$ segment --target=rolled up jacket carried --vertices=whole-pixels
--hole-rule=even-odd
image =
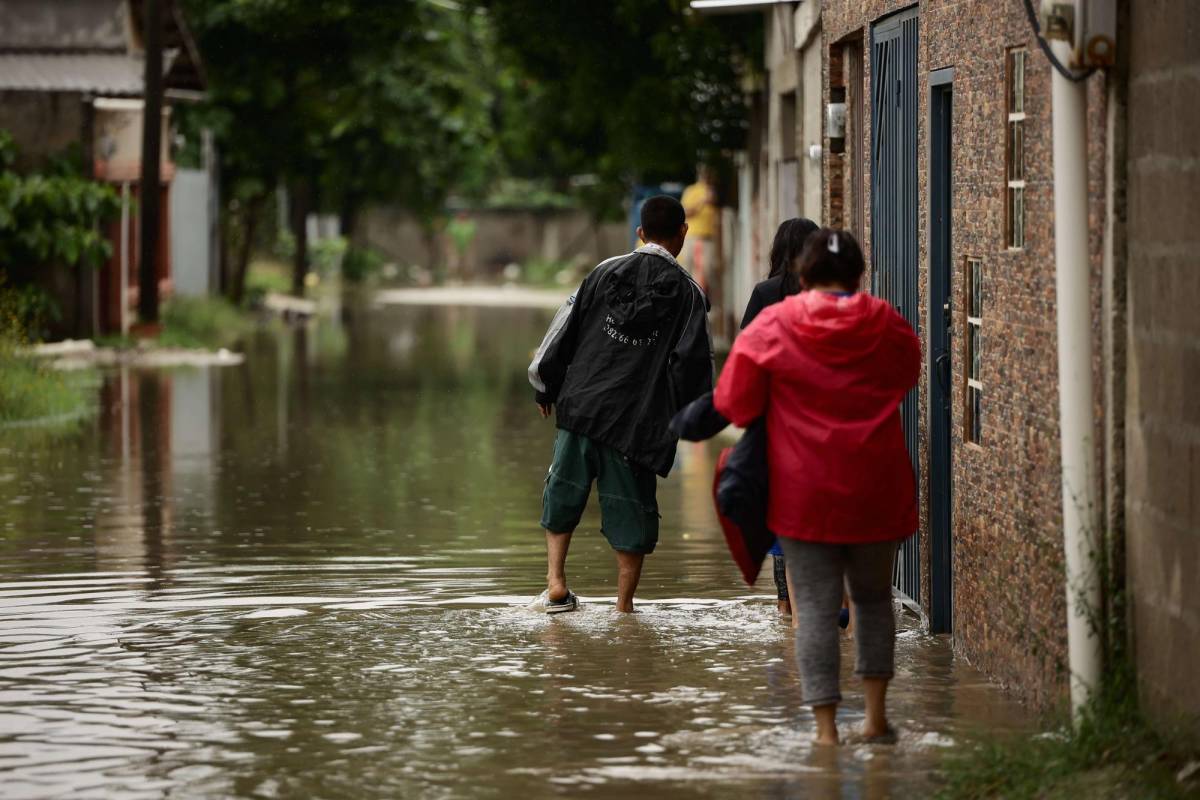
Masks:
[[[749,425],[743,435],[735,445],[724,449],[719,456],[713,487],[714,499],[719,521],[730,553],[748,585],[753,585],[757,579],[763,561],[775,542],[775,537],[766,526],[768,487],[766,421],[759,419]],[[713,407],[713,395],[709,391],[679,411],[671,421],[670,428],[679,438],[689,441],[703,441],[713,437],[731,423]]]

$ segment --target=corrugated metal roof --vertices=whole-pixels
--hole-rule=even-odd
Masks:
[[[7,51],[61,51],[123,52],[130,48],[129,6],[124,0],[0,0],[0,49]]]
[[[13,90],[75,92],[92,92],[119,96],[123,95],[138,96],[142,94],[144,65],[143,58],[121,54],[92,53],[86,54],[0,53],[0,90]],[[172,59],[170,54],[164,54],[164,67],[168,68]]]

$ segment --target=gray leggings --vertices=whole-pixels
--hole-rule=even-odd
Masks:
[[[793,587],[792,610],[797,619],[796,648],[804,703],[815,707],[841,701],[839,682],[840,658],[838,618],[843,596],[843,586],[848,587],[854,610],[855,627],[854,636],[857,654],[856,674],[865,677],[891,678],[894,672],[895,626],[891,586],[892,570],[898,543],[893,541],[867,544],[838,545],[809,542],[780,537]]]

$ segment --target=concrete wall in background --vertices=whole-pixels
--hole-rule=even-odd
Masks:
[[[445,233],[429,239],[416,219],[402,210],[376,207],[363,214],[357,229],[354,244],[373,248],[394,263],[430,268],[436,265],[449,265],[452,277],[464,279],[486,278],[500,272],[508,263],[522,263],[536,259],[593,265],[606,258],[632,250],[625,224],[621,222],[594,224],[587,213],[573,210],[544,212],[497,210],[476,210],[465,213],[476,223],[476,234],[461,265]]]
[[[1200,135],[1200,5],[1191,0],[1140,0],[1131,4],[1130,69],[1128,116],[1128,373],[1126,431],[1126,482],[1127,560],[1136,660],[1145,706],[1160,722],[1169,725],[1185,717],[1200,740],[1200,684],[1194,678],[1200,659],[1200,449],[1200,317],[1195,310],[1200,291]]]

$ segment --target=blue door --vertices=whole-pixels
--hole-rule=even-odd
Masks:
[[[952,92],[953,68],[935,71],[930,77],[929,247],[928,340],[929,387],[928,424],[929,439],[928,512],[930,535],[930,562],[929,615],[931,632],[946,633],[952,630],[953,608],[951,422],[952,375],[951,362],[951,279],[952,257],[951,215],[952,197]]]
[[[917,89],[918,17],[916,7],[889,16],[871,26],[872,137],[871,146],[871,257],[873,293],[893,304],[916,330],[918,326],[918,277],[919,271],[918,208],[918,93]],[[913,535],[902,544],[895,568],[895,586],[912,601],[921,601],[919,537]],[[915,474],[918,470],[918,400],[915,388],[903,402],[901,410],[906,439]]]

